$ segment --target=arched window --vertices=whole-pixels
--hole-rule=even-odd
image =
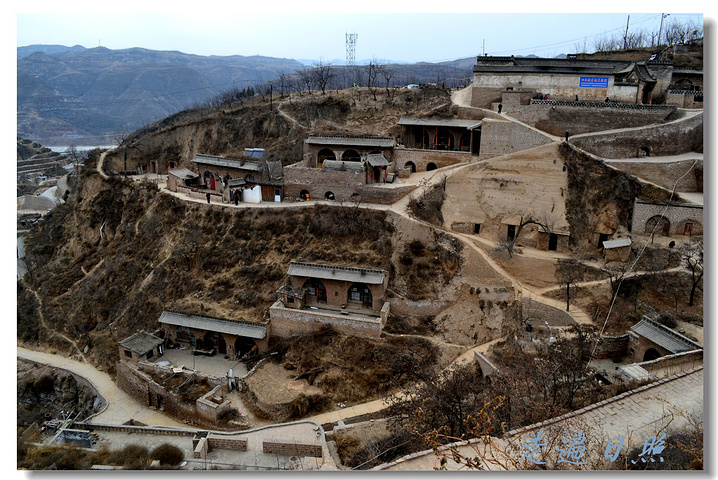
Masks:
[[[427,164],[427,165],[426,171],[430,171],[438,169],[437,168],[436,164],[432,162],[431,162]]]
[[[306,190],[301,190],[300,195],[301,200],[304,201],[309,201],[310,199],[310,195],[308,191]]]
[[[409,161],[404,166],[404,168],[410,168],[412,173],[415,173],[416,171],[416,166],[413,162]]]
[[[333,192],[329,191],[327,191],[324,196],[325,199],[328,200],[335,200],[335,196]]]
[[[371,291],[365,284],[361,283],[355,283],[348,289],[347,303],[359,304],[365,308],[372,308],[373,304]]]

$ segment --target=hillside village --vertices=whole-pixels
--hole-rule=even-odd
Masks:
[[[155,467],[193,469],[430,470],[436,468],[526,469],[539,468],[624,469],[645,453],[644,439],[667,433],[666,468],[702,467],[702,449],[684,439],[703,435],[703,84],[702,43],[613,55],[577,55],[559,59],[479,56],[468,88],[451,90],[438,85],[391,89],[354,88],[256,99],[211,110],[182,112],[131,134],[116,149],[92,152],[65,184],[69,193],[23,236],[26,273],[18,282],[18,403],[19,460],[43,469],[40,457],[62,443],[83,447],[79,468],[147,468],[132,452],[137,445],[171,444],[184,455],[173,467],[152,455]],[[584,432],[587,457],[569,467],[556,445]],[[80,369],[113,379],[105,393],[85,384]],[[51,352],[68,357],[60,377],[43,370]],[[543,466],[521,448],[544,434]],[[607,441],[628,438],[620,456],[607,461]],[[51,398],[51,410],[32,412],[40,398]],[[700,66],[685,60],[700,55]]]

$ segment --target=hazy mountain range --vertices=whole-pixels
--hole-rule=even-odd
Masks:
[[[231,88],[256,87],[283,74],[287,75],[311,67],[315,61],[258,56],[201,56],[172,51],[158,51],[141,48],[114,50],[102,47],[86,48],[82,46],[32,45],[17,48],[17,135],[48,145],[103,145],[112,144],[114,135],[131,131],[184,109],[200,104]],[[437,64],[392,62],[393,82],[397,84],[410,83],[446,82],[446,86],[462,86],[468,83],[476,56]],[[329,63],[343,67],[343,60]]]

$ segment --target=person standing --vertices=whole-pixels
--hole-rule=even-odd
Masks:
[[[565,141],[568,142],[569,138],[569,131],[566,131],[565,134]]]
[[[502,105],[503,104],[499,103],[498,108],[498,113],[501,114],[502,110]]]
[[[234,193],[234,202],[236,206],[238,205],[239,201],[239,189],[236,189]]]
[[[210,198],[211,196],[209,192],[206,195],[207,203],[210,204],[211,202],[210,203]]]

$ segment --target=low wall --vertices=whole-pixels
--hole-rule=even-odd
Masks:
[[[339,312],[331,313],[304,309],[300,310],[286,308],[281,301],[277,300],[270,308],[270,319],[273,335],[285,337],[297,334],[311,333],[324,325],[330,325],[343,333],[376,339],[380,338],[381,332],[389,312],[389,304],[385,303],[381,310],[380,315],[374,318],[366,316],[366,318],[350,314],[344,315]]]
[[[263,452],[270,454],[280,454],[290,456],[300,456],[322,458],[323,454],[322,444],[316,443],[290,443],[283,441],[270,439],[263,441]]]
[[[694,350],[665,356],[651,361],[643,362],[637,364],[649,372],[653,372],[657,370],[667,370],[669,375],[675,374],[695,369],[703,365],[703,349]]]

